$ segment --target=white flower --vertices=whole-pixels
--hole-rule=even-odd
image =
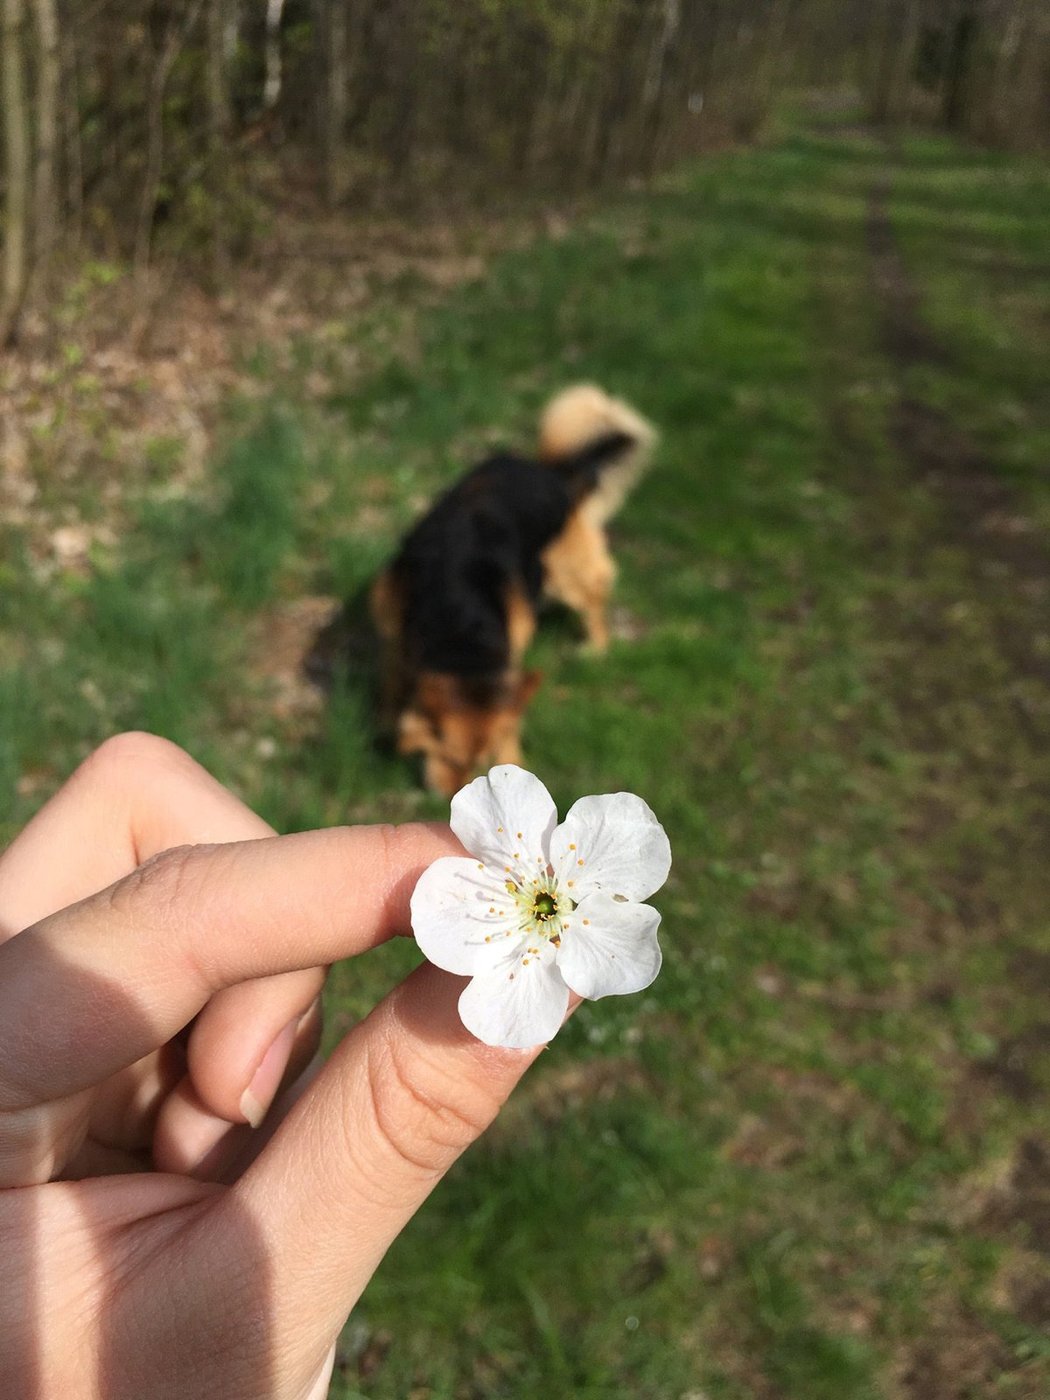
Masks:
[[[485,1044],[524,1048],[550,1041],[563,1022],[571,991],[587,998],[640,991],[652,983],[660,969],[659,912],[641,902],[665,883],[672,859],[666,834],[645,801],[630,793],[583,797],[575,803],[559,826],[554,802],[539,779],[515,765],[501,765],[462,789],[451,799],[451,828],[471,856],[440,858],[420,877],[410,901],[414,937],[428,959],[442,969],[473,978],[460,996],[459,1012],[466,1027]]]

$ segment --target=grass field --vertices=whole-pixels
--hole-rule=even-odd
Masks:
[[[527,720],[527,757],[563,807],[579,794],[627,788],[645,795],[670,832],[676,864],[663,896],[665,968],[644,996],[584,1007],[535,1069],[490,1136],[461,1163],[398,1243],[348,1326],[333,1394],[338,1399],[688,1400],[1042,1397],[1050,1393],[1050,1013],[1050,629],[1047,177],[1037,166],[917,136],[891,148],[859,129],[811,127],[757,152],[718,155],[646,192],[614,198],[567,233],[493,261],[483,277],[419,308],[409,279],[356,322],[251,361],[258,392],[230,405],[209,479],[175,494],[168,485],[179,444],[162,441],[115,504],[83,478],[40,481],[41,501],[118,522],[87,568],[43,567],[26,531],[0,524],[0,790],[18,794],[0,824],[4,841],[90,746],[117,728],[146,726],[181,742],[280,828],[440,814],[404,763],[375,750],[365,692],[353,666],[318,712],[293,673],[314,613],[302,599],[354,594],[427,499],[495,438],[526,443],[543,398],[567,381],[592,378],[639,405],[664,434],[657,465],[616,523],[618,641],[601,660],[580,655],[571,623],[551,617],[533,649],[548,678]],[[407,941],[333,970],[329,1001],[334,1035],[415,961]],[[343,374],[351,336],[359,367]]]

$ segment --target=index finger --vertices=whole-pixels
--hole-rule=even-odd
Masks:
[[[182,844],[244,840],[275,835],[273,829],[178,746],[155,735],[135,732],[114,735],[99,746],[31,819],[0,856],[0,941],[52,913],[107,887],[162,850]]]
[[[182,847],[161,853],[106,890],[46,918],[0,946],[0,1111],[15,1111],[69,1096],[103,1080],[167,1042],[222,988],[249,979],[329,963],[365,950],[410,927],[408,900],[418,877],[436,858],[462,850],[446,826],[412,824],[333,829],[213,846]]]

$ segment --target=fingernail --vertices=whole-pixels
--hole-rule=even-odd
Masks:
[[[240,1109],[244,1117],[253,1128],[260,1125],[277,1091],[285,1071],[301,1018],[297,1017],[280,1032],[264,1055],[240,1101]]]

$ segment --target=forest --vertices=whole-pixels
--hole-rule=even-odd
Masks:
[[[252,258],[257,232],[285,208],[335,210],[383,207],[407,213],[424,205],[487,201],[527,190],[576,191],[631,177],[644,179],[691,151],[757,138],[785,90],[852,88],[861,91],[874,121],[932,123],[986,143],[1033,149],[1050,140],[1050,14],[1041,0],[369,0],[82,0],[2,0],[3,183],[4,237],[0,342],[15,343],[27,303],[46,311],[53,282],[84,257],[109,259],[145,278],[156,258],[180,258],[207,287],[220,287],[231,262]]]

